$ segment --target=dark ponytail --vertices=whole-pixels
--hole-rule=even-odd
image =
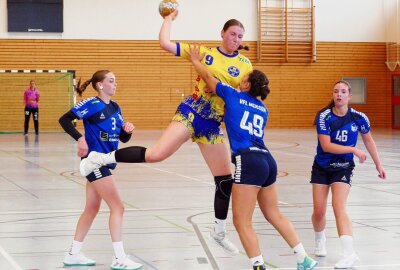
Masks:
[[[238,52],[240,50],[244,50],[249,51],[250,50],[249,46],[245,45],[239,45],[238,50],[237,48]]]
[[[249,75],[249,76],[248,80],[251,86],[249,91],[248,92],[251,96],[256,97],[256,98],[260,96],[261,100],[265,100],[268,95],[270,92],[269,85],[269,81],[267,77],[262,71],[258,70],[253,70]]]
[[[98,92],[98,89],[96,88],[96,84],[103,81],[106,75],[107,74],[111,72],[112,71],[106,70],[98,70],[100,71],[96,71],[92,76],[92,78],[86,81],[81,85],[81,79],[79,79],[76,89],[76,91],[80,97],[85,90],[89,84],[92,84],[92,88]]]
[[[76,89],[76,91],[81,98],[82,94],[90,83],[92,82],[92,79],[90,79],[86,81],[81,85],[81,79],[79,79]]]

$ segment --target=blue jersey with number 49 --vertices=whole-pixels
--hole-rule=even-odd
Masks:
[[[231,149],[233,155],[237,154],[239,150],[251,150],[251,147],[255,147],[264,149],[266,148],[263,140],[264,134],[264,129],[266,125],[268,117],[268,111],[264,104],[258,99],[245,92],[239,92],[230,86],[219,82],[216,87],[216,93],[224,100],[226,108],[224,119],[227,131]]]
[[[358,132],[365,134],[370,131],[370,124],[367,116],[363,113],[357,111],[349,107],[347,114],[342,117],[336,116],[330,108],[320,113],[317,118],[316,129],[317,127],[317,133],[330,136],[330,141],[335,144],[354,147],[356,146],[358,137]],[[353,153],[339,154],[335,154],[324,152],[318,139],[317,153],[315,157],[317,164],[323,167],[331,165],[335,166],[339,166],[350,161],[353,161]]]
[[[121,113],[119,106],[113,100],[108,104],[104,103],[99,97],[92,97],[83,100],[73,107],[71,110],[78,118],[83,120],[85,132],[85,138],[89,148],[89,152],[94,151],[104,153],[111,152],[118,149],[119,136],[124,122]]]

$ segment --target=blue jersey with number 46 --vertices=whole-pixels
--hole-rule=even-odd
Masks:
[[[239,150],[251,150],[251,147],[255,147],[264,149],[266,148],[263,140],[264,134],[264,129],[266,125],[268,117],[268,111],[263,102],[256,98],[245,92],[239,92],[230,86],[220,82],[216,85],[216,93],[224,100],[226,108],[224,119],[227,131],[231,149],[233,155],[237,154]]]
[[[85,132],[85,138],[89,148],[89,152],[94,151],[104,153],[111,152],[118,149],[119,136],[124,122],[121,113],[119,106],[113,100],[108,104],[104,103],[99,97],[92,97],[83,100],[73,107],[71,110],[78,118],[83,120]]]
[[[370,124],[367,116],[363,113],[357,111],[349,107],[347,114],[342,117],[336,116],[330,108],[320,113],[317,118],[316,129],[317,127],[317,133],[330,136],[330,141],[335,144],[354,147],[356,146],[359,132],[366,135],[370,130]],[[330,165],[337,166],[348,162],[353,161],[353,153],[339,154],[335,154],[324,152],[318,139],[317,153],[315,159],[318,165],[325,167]]]

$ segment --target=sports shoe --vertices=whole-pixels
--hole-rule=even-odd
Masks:
[[[306,255],[303,262],[301,263],[297,263],[297,270],[312,270],[317,266],[318,262],[311,258],[307,255]]]
[[[126,256],[126,257],[122,259],[118,259],[114,256],[113,255],[113,260],[111,265],[111,269],[114,270],[136,270],[142,268],[143,265],[139,263],[134,262],[133,260],[129,259],[129,256]]]
[[[226,232],[222,232],[216,233],[214,229],[212,232],[211,230],[211,238],[220,246],[224,249],[224,251],[233,256],[239,254],[239,250],[238,249],[226,236]]]
[[[71,254],[68,252],[65,257],[63,263],[66,266],[91,266],[96,264],[96,262],[90,259],[83,255],[83,253],[73,254]]]
[[[334,268],[337,269],[347,269],[347,268],[352,266],[355,262],[359,260],[359,257],[355,254],[357,253],[353,253],[353,254],[347,256],[343,256],[335,265]]]
[[[320,257],[325,257],[327,255],[326,246],[326,240],[321,240],[323,239],[316,241],[316,247],[314,252],[315,256]]]
[[[265,265],[264,264],[262,265],[253,265],[253,270],[267,270]]]
[[[103,162],[103,160],[102,155],[106,155],[107,154],[100,153],[93,151],[89,153],[88,157],[81,160],[80,165],[80,171],[81,175],[85,177],[94,171],[94,170],[99,168],[105,165]]]

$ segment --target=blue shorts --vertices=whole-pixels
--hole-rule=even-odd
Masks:
[[[86,176],[86,178],[89,182],[93,182],[102,178],[112,175],[111,170],[108,166],[103,166],[98,169],[95,169],[93,172]]]
[[[195,113],[187,104],[181,103],[178,107],[172,121],[176,121],[181,123],[185,125],[188,129],[192,137],[192,141],[205,144],[212,144],[223,143],[223,138],[224,136],[220,126],[220,122],[213,120],[204,118]]]
[[[330,185],[334,183],[345,183],[351,186],[352,182],[353,170],[355,166],[354,161],[351,161],[343,163],[339,166],[333,164],[326,167],[321,166],[314,161],[312,168],[311,175],[311,179],[310,183],[315,184]],[[340,163],[335,163],[338,164]]]
[[[277,165],[275,160],[272,156],[268,150],[263,149],[259,151],[247,151],[234,156],[235,171],[234,176],[234,184],[248,185],[260,187],[267,187],[275,183],[277,178]]]

